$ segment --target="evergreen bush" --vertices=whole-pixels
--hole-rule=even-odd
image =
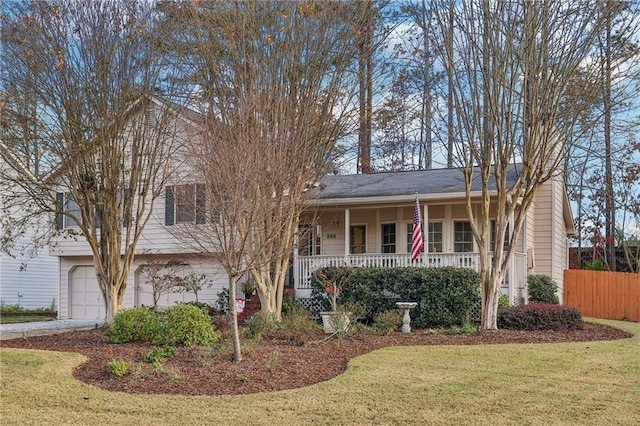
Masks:
[[[550,277],[546,275],[529,275],[527,278],[529,303],[542,303],[559,304],[559,299],[556,293],[558,288],[557,283]]]
[[[581,314],[576,308],[553,304],[545,303],[533,303],[531,304],[513,306],[507,309],[501,309],[498,311],[497,322],[499,328],[523,330],[566,330],[581,329],[583,326]]]
[[[216,342],[219,337],[212,324],[211,319],[206,310],[197,306],[185,304],[175,305],[161,310],[158,314],[158,331],[152,343],[166,345],[182,344],[186,346],[196,345],[207,346]]]
[[[369,324],[373,323],[374,316],[385,311],[396,309],[395,303],[399,301],[418,302],[418,306],[411,311],[412,325],[419,327],[443,327],[465,324],[468,320],[469,312],[480,299],[480,282],[479,275],[471,269],[447,267],[443,268],[429,268],[407,267],[405,268],[355,268],[338,299],[338,304],[361,303],[365,309],[362,321]],[[313,274],[312,279],[312,299],[328,308],[324,288]],[[336,268],[323,268],[329,278]]]
[[[139,308],[123,309],[115,315],[114,320],[109,326],[106,331],[110,343],[145,342],[151,342],[158,330],[158,323],[157,318],[154,312],[148,308],[144,307],[137,307]]]

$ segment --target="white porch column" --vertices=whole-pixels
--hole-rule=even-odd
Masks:
[[[453,253],[453,240],[454,228],[452,219],[452,215],[451,204],[446,204],[444,208],[443,234],[443,253]]]
[[[346,207],[344,215],[344,248],[345,264],[349,264],[348,260],[350,243],[350,209]]]
[[[297,230],[294,235],[293,252],[293,267],[294,285],[294,289],[298,289],[300,282],[299,264],[298,259],[299,254],[298,250],[299,242],[299,234]]]

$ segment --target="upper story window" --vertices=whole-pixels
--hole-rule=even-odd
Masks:
[[[473,252],[473,236],[470,222],[466,221],[462,222],[454,222],[454,252]]]
[[[64,210],[70,215],[64,215],[64,228],[79,228],[79,224],[72,218],[72,216],[80,219],[81,217],[80,207],[73,197],[67,192],[64,196]]]
[[[169,225],[194,223],[198,224],[205,223],[206,194],[204,185],[200,184],[187,184],[183,185],[167,186],[165,189],[165,224]]]
[[[351,225],[350,228],[350,254],[362,254],[366,253],[366,225]]]
[[[396,226],[394,222],[389,224],[382,224],[381,230],[382,234],[382,242],[381,253],[396,253]]]

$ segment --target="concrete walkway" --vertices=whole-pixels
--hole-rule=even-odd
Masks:
[[[0,340],[6,340],[24,337],[33,336],[50,335],[79,330],[87,330],[99,327],[103,325],[105,321],[99,320],[58,320],[39,322],[33,322],[9,324],[0,324]]]

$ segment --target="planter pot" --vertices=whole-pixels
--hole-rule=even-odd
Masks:
[[[329,312],[320,312],[320,316],[321,316],[325,333],[332,333],[338,330],[346,331],[348,328],[350,322],[347,313],[343,312],[327,311]]]

